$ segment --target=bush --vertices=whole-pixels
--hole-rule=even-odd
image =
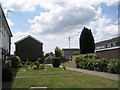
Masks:
[[[37,61],[41,64],[44,63],[44,59],[38,58],[37,57]]]
[[[53,57],[49,56],[47,57],[46,58],[44,62],[46,64],[51,64],[52,62]]]
[[[38,69],[40,65],[38,61],[35,61],[34,64],[35,64]]]
[[[53,67],[59,67],[60,65],[60,58],[59,57],[55,57],[51,60],[53,60],[52,63]]]
[[[11,81],[13,79],[13,75],[11,71],[8,67],[7,67],[3,69],[2,72],[2,81],[5,82]]]
[[[12,66],[13,68],[17,68],[21,67],[21,62],[20,57],[16,56],[12,56],[14,57],[11,57],[12,62]]]
[[[94,70],[103,72],[118,73],[119,75],[120,71],[120,64],[119,66],[120,62],[120,59],[96,59],[95,60],[96,56],[94,57],[90,55],[83,55],[81,56],[76,58],[76,67],[79,68],[91,70]]]
[[[79,52],[73,52],[73,55],[79,55],[81,53]]]

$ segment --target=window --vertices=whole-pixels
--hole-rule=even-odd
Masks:
[[[113,44],[111,42],[111,47],[113,47]]]

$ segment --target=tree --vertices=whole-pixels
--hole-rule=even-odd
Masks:
[[[94,39],[93,35],[92,34],[91,30],[84,27],[84,28],[80,36],[80,50],[81,54],[94,53],[95,48]]]
[[[62,57],[61,49],[58,47],[56,47],[55,50],[55,57]]]

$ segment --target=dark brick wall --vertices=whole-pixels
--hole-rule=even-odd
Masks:
[[[104,50],[100,51],[96,51],[96,53],[100,58],[104,58],[111,59],[111,58],[120,59],[120,48],[118,48],[116,49]]]
[[[21,59],[21,60],[25,60],[28,59],[33,61],[34,60],[35,60],[40,57],[41,58],[43,58],[43,44],[38,42],[39,41],[37,41],[30,37],[29,37],[25,39],[24,40],[19,42],[19,43],[16,44],[16,48],[15,55],[19,56]]]

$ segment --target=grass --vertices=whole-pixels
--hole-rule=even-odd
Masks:
[[[76,68],[76,63],[72,61],[68,62],[66,62],[61,64],[61,66],[71,67],[72,68]]]
[[[59,68],[55,68],[49,67],[49,68],[37,70],[24,71],[20,71],[20,69],[17,73],[17,76],[34,76],[47,75],[60,75],[73,74],[81,74],[81,72],[72,71],[68,70],[66,70]]]
[[[95,76],[89,75],[74,75],[72,76],[61,76],[45,77],[34,77],[30,78],[32,77],[22,78],[15,78],[12,88],[29,88],[31,86],[38,86],[52,88],[118,88],[118,82],[116,81],[103,78]],[[7,84],[3,87],[7,87],[9,83],[5,83]]]
[[[19,70],[18,69],[17,76],[31,76],[48,75],[65,75],[67,76],[55,76],[39,77],[16,77],[13,82],[13,83],[11,87],[11,82],[7,82],[5,83],[4,81],[3,86],[5,88],[11,88],[9,87],[16,88],[30,88],[32,86],[38,86],[52,88],[118,88],[118,81],[108,79],[92,75],[85,74],[81,75],[70,75],[71,74],[83,74],[80,72],[65,70],[64,70],[60,68],[48,68],[45,70],[39,70],[23,71]],[[66,75],[66,74],[70,74],[68,75],[70,76]]]

